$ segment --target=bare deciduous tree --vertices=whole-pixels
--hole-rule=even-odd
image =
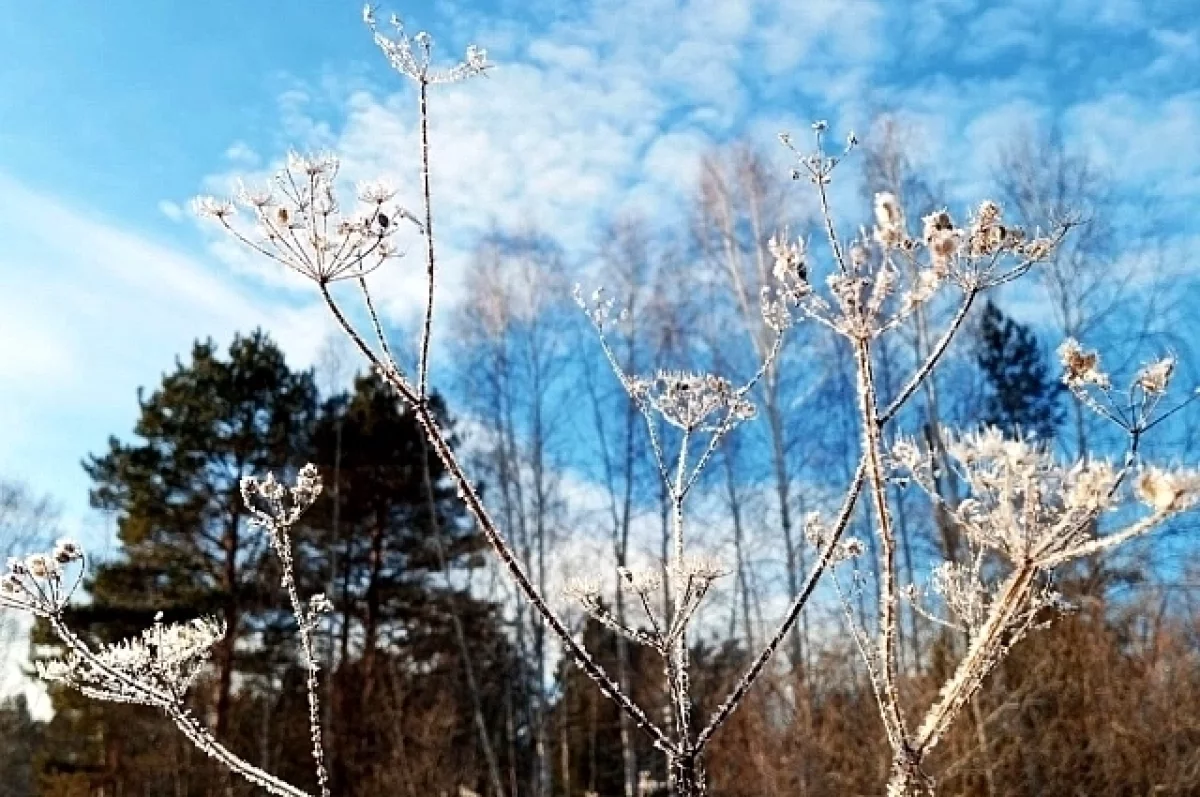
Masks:
[[[59,515],[57,508],[49,498],[35,496],[25,484],[9,479],[0,479],[0,558],[6,559],[29,549],[44,546],[53,538]],[[15,615],[0,611],[0,674],[10,665],[10,657],[16,647],[14,643],[19,633],[19,626]]]

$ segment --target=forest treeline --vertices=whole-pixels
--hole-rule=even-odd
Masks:
[[[332,794],[610,796],[666,794],[664,765],[638,730],[553,648],[540,622],[495,576],[495,564],[412,416],[378,377],[351,371],[335,350],[316,370],[294,370],[269,336],[257,330],[222,344],[201,341],[148,393],[139,392],[138,424],[86,459],[93,506],[116,517],[119,550],[92,568],[69,623],[90,641],[115,641],[164,621],[212,615],[230,628],[192,700],[194,711],[230,749],[292,783],[311,787],[307,703],[293,620],[265,534],[250,525],[238,490],[241,478],[317,464],[326,489],[296,530],[295,573],[303,594],[323,593],[334,606],[317,636]],[[767,343],[757,298],[770,273],[769,238],[811,229],[815,218],[760,152],[737,146],[705,159],[686,230],[662,230],[646,219],[612,219],[587,260],[577,263],[547,234],[534,230],[495,232],[481,243],[467,267],[438,384],[437,414],[479,475],[480,487],[535,584],[553,593],[569,575],[592,574],[612,585],[615,617],[631,611],[615,570],[660,555],[667,543],[665,497],[658,493],[644,428],[570,297],[572,284],[601,285],[629,312],[610,351],[625,373],[651,373],[657,367],[752,371]],[[1075,609],[1017,646],[937,752],[942,793],[973,795],[1200,795],[1200,632],[1193,545],[1170,533],[1115,560],[1077,566],[1058,586]],[[1090,215],[1023,293],[1003,294],[972,312],[968,332],[900,420],[905,433],[932,450],[945,444],[943,427],[997,426],[1010,435],[1032,435],[1069,457],[1112,443],[1061,387],[1054,348],[1069,336],[1102,348],[1117,368],[1172,349],[1184,378],[1194,377],[1183,290],[1167,291],[1132,265],[1100,174],[1049,137],[1035,135],[1006,151],[996,172],[996,193],[1013,222],[1034,230],[1075,205]],[[833,336],[816,326],[800,329],[756,389],[757,420],[721,445],[702,483],[705,542],[731,569],[692,648],[692,685],[701,718],[716,708],[767,635],[814,554],[807,525],[851,479],[856,459],[852,376]],[[709,748],[712,794],[739,797],[879,794],[891,764],[872,689],[843,617],[870,619],[877,577],[849,563],[789,636],[778,661]],[[52,687],[53,719],[37,723],[20,697],[0,706],[0,797],[250,794],[149,709],[93,702],[75,692]],[[926,705],[964,651],[965,635],[930,618],[916,589],[901,622],[902,698]],[[925,584],[933,561],[962,558],[963,540],[942,509],[895,482],[900,568],[908,584]],[[889,190],[923,213],[947,205],[943,189],[920,178],[898,126],[879,122],[862,159],[863,196]],[[664,706],[661,661],[576,611],[577,630],[602,666],[645,707]],[[930,346],[940,307],[915,312],[906,335],[879,351],[879,379],[891,390]],[[1188,462],[1197,420],[1185,412],[1172,419],[1156,451]],[[32,631],[32,659],[54,655],[53,637],[40,625]],[[852,527],[871,549],[871,512],[861,507]],[[1034,302],[1043,323],[1022,323],[1008,307]],[[961,487],[944,471],[937,490],[952,501]]]

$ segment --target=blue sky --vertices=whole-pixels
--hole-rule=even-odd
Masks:
[[[875,110],[895,109],[919,132],[919,156],[964,204],[985,192],[996,147],[1016,130],[1036,122],[1059,124],[1069,145],[1087,153],[1110,175],[1125,202],[1157,207],[1175,253],[1197,243],[1200,190],[1200,36],[1194,0],[1023,0],[1019,2],[833,0],[518,2],[400,4],[381,8],[433,32],[448,59],[472,41],[487,48],[497,68],[488,79],[450,87],[434,98],[435,177],[453,302],[455,271],[476,235],[494,223],[536,222],[582,253],[597,220],[625,208],[681,217],[700,152],[741,135],[770,147],[778,130],[804,131],[813,118],[828,118],[837,133],[864,128]],[[151,386],[195,338],[264,326],[282,342],[298,366],[311,363],[329,327],[309,291],[229,250],[199,227],[185,210],[191,195],[227,191],[233,174],[264,174],[290,147],[338,150],[349,180],[387,174],[409,190],[415,183],[412,95],[371,44],[357,3],[346,0],[172,2],[108,0],[102,3],[9,3],[0,17],[0,357],[0,470],[61,499],[72,527],[88,526],[82,457],[133,426],[137,385]],[[415,275],[401,268],[380,278],[386,313],[399,323],[410,316]],[[1194,269],[1181,255],[1174,267]]]

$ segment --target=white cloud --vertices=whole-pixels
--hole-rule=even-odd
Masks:
[[[545,68],[559,69],[567,73],[588,75],[597,68],[596,53],[582,45],[560,44],[538,38],[531,43],[527,49],[529,57]]]
[[[1096,27],[1102,27],[1129,31],[1144,27],[1149,16],[1147,12],[1151,3],[1147,0],[1037,0],[1036,7],[1030,10],[1036,12],[1045,12],[1063,22]]]
[[[226,160],[233,164],[240,166],[253,168],[259,165],[261,159],[257,153],[244,141],[236,141],[227,148],[224,154]]]
[[[453,301],[473,242],[496,225],[534,224],[552,235],[571,253],[589,248],[598,221],[627,210],[686,209],[699,156],[712,142],[739,131],[754,115],[740,68],[760,69],[759,47],[774,48],[766,59],[780,69],[818,46],[852,63],[875,57],[871,30],[881,16],[877,4],[861,0],[847,5],[826,0],[798,5],[774,0],[734,4],[713,0],[603,0],[586,7],[581,15],[558,19],[536,37],[502,24],[500,50],[508,54],[487,77],[435,89],[430,100],[436,232],[441,250],[443,301]],[[341,154],[346,181],[386,176],[402,187],[401,198],[412,208],[418,201],[415,101],[410,90],[384,95],[365,90],[346,90],[338,114],[327,115],[315,98],[331,92],[328,82],[319,87],[294,86],[279,99],[283,126],[298,147],[331,149]],[[420,269],[404,263],[376,277],[384,312],[401,323],[413,319],[420,300]],[[243,256],[219,250],[218,255],[242,269],[254,269]],[[862,83],[861,71],[838,89],[848,97]],[[471,36],[495,53],[494,42]]]
[[[961,48],[959,57],[966,62],[981,62],[1000,56],[1015,60],[1037,57],[1048,43],[1043,34],[1043,19],[1033,15],[1019,6],[1009,5],[988,8],[969,20],[969,28],[958,35],[971,44]]]
[[[5,419],[5,442],[0,448],[0,472],[26,479],[36,491],[52,493],[66,502],[69,523],[78,528],[84,523],[87,482],[78,462],[88,452],[101,450],[108,433],[129,434],[136,413],[135,390],[140,384],[151,388],[196,338],[210,335],[223,346],[235,333],[262,326],[281,344],[295,367],[312,363],[329,326],[326,311],[313,302],[302,305],[286,303],[273,296],[260,296],[223,272],[181,250],[103,220],[34,191],[0,175],[0,215],[10,224],[0,259],[0,335],[7,344],[0,348],[0,416]]]
[[[172,222],[179,222],[183,220],[185,215],[183,209],[178,203],[168,200],[161,200],[157,206],[160,213]]]
[[[755,43],[762,55],[761,66],[769,76],[784,76],[806,63],[813,61],[818,53],[824,61],[834,61],[844,66],[869,62],[881,54],[886,38],[880,27],[885,10],[881,4],[867,0],[783,2],[764,3],[762,27],[755,34]]]
[[[1200,35],[1195,31],[1183,31],[1161,28],[1150,31],[1151,37],[1160,48],[1163,54],[1153,63],[1151,69],[1156,72],[1173,70],[1179,67],[1181,60],[1185,66],[1189,63],[1200,59]]]
[[[1097,163],[1124,185],[1141,188],[1153,195],[1175,201],[1200,197],[1200,150],[1195,146],[1200,137],[1200,91],[1192,91],[1164,98],[1117,92],[1075,106],[1064,113],[1068,131]]]

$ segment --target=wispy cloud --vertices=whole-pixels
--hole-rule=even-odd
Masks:
[[[0,348],[0,393],[5,439],[0,449],[0,472],[27,479],[36,490],[53,493],[67,500],[71,523],[79,522],[88,487],[78,461],[87,451],[99,452],[109,433],[128,433],[136,415],[134,388],[139,385],[151,387],[196,338],[210,335],[223,344],[237,331],[260,325],[275,335],[298,366],[312,362],[328,324],[320,308],[284,303],[268,295],[255,294],[222,271],[179,248],[88,214],[0,175],[0,217],[6,220],[5,246],[0,251],[0,335],[7,344]]]

